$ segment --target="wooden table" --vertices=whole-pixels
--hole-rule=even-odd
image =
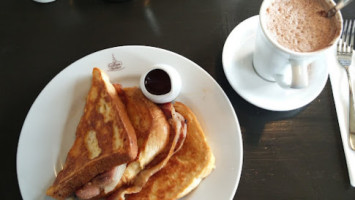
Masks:
[[[0,3],[0,66],[1,73],[0,86],[1,96],[0,100],[1,110],[1,146],[2,158],[1,199],[21,199],[16,174],[16,154],[18,140],[24,120],[33,102],[44,87],[54,76],[74,61],[96,51],[111,47],[126,45],[147,45],[166,49],[187,57],[202,67],[218,81],[232,102],[241,126],[244,148],[244,159],[241,179],[234,199],[346,199],[351,200],[355,199],[355,188],[350,187],[349,181],[331,88],[329,81],[320,95],[308,105],[296,110],[285,112],[272,112],[255,107],[244,100],[234,91],[227,81],[223,71],[221,58],[224,42],[231,31],[238,23],[258,13],[261,0],[131,0],[119,3],[112,3],[102,0],[60,0],[47,4],[41,4],[28,0],[5,0]],[[344,18],[354,18],[355,2],[343,10]]]

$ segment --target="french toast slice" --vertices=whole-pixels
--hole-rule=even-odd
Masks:
[[[172,156],[164,168],[152,176],[144,186],[140,192],[124,196],[126,200],[142,200],[140,199],[149,200],[172,200],[181,198],[190,192],[198,186],[202,179],[209,175],[215,167],[215,158],[208,144],[203,131],[194,113],[185,105],[179,102],[174,102],[174,109],[184,117],[187,123],[187,131],[186,138],[181,149]]]
[[[119,84],[113,84],[120,98],[126,107],[129,118],[135,130],[137,139],[138,151],[137,157],[135,159],[128,163],[121,177],[114,189],[106,193],[102,192],[97,196],[95,196],[95,199],[110,199],[111,194],[117,193],[117,189],[125,188],[131,185],[138,175],[158,156],[164,151],[168,144],[170,137],[170,126],[163,112],[159,107],[144,96],[141,90],[137,87],[132,87],[124,88]]]
[[[48,187],[47,194],[57,199],[64,199],[70,196],[77,190],[96,176],[111,169],[116,166],[129,162],[136,158],[138,150],[136,134],[134,129],[130,121],[125,107],[118,95],[114,87],[111,83],[108,76],[103,71],[98,68],[94,68],[92,74],[92,84],[87,97],[84,112],[78,125],[76,131],[76,137],[73,145],[67,155],[66,161],[62,170],[58,174],[52,186]]]

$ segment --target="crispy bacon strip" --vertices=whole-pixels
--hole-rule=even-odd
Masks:
[[[187,124],[183,116],[175,111],[174,107],[173,107],[172,103],[168,103],[160,105],[160,109],[161,108],[165,114],[172,128],[170,133],[169,142],[167,146],[152,162],[148,164],[146,168],[139,173],[132,184],[128,186],[122,188],[112,194],[107,200],[124,200],[126,194],[138,193],[143,187],[150,177],[156,173],[165,166],[173,154],[177,152],[182,146],[186,136],[187,128]]]
[[[91,199],[98,196],[103,193],[107,193],[112,191],[117,183],[121,177],[126,167],[126,164],[122,164],[124,165],[119,165],[104,173],[100,174],[87,183],[81,188],[75,192],[76,196],[80,199],[84,200],[88,199]]]
[[[117,169],[117,167],[114,167],[114,168],[97,176],[92,180],[83,186],[83,187],[76,191],[76,196],[81,199],[89,199],[99,195],[101,191],[101,189],[112,182]]]
[[[174,132],[175,130],[176,134],[180,134],[179,137],[177,144],[175,145],[175,149],[174,153],[175,153],[180,150],[181,146],[182,147],[186,137],[187,129],[187,123],[185,119],[180,113],[176,112],[174,108],[172,103],[168,103],[160,105],[160,107],[163,111],[169,122],[174,128]]]

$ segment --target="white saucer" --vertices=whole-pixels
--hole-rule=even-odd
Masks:
[[[239,95],[250,103],[261,108],[274,111],[285,111],[297,109],[309,103],[317,97],[323,89],[328,78],[328,65],[322,57],[312,64],[309,68],[309,87],[302,89],[289,89],[281,88],[277,83],[266,81],[257,75],[252,65],[252,59],[256,32],[258,24],[258,16],[254,16],[245,20],[235,27],[226,40],[223,50],[222,59],[224,71],[229,82],[233,88]]]

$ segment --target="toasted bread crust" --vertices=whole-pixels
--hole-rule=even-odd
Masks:
[[[57,199],[63,199],[68,197],[73,194],[76,190],[89,181],[97,175],[111,169],[115,166],[128,162],[136,158],[138,149],[135,131],[128,117],[126,109],[124,105],[118,96],[116,90],[110,82],[108,76],[98,68],[94,68],[93,71],[92,85],[88,94],[83,115],[76,130],[76,138],[74,143],[68,154],[63,170],[59,172],[58,176],[51,187],[47,191],[47,195],[51,196]]]

